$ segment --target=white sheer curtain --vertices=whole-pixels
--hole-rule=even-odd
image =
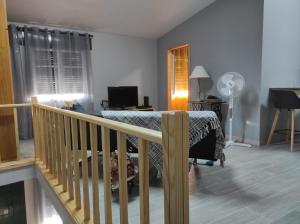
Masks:
[[[89,34],[82,34],[75,32],[64,32],[57,30],[42,29],[34,27],[18,27],[11,24],[9,28],[12,53],[15,102],[20,103],[28,102],[31,96],[36,95],[39,101],[45,103],[56,106],[63,106],[65,101],[75,101],[81,104],[85,110],[92,110],[92,99],[91,80],[92,76],[91,61],[91,38]],[[28,111],[25,117],[25,113],[19,114],[20,130],[20,136],[24,132],[23,138],[29,138],[32,127],[25,130],[20,126],[30,126],[31,121],[27,122],[28,118]]]

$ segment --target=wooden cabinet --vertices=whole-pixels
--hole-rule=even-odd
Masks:
[[[7,25],[6,0],[0,0],[0,104],[10,104],[14,102],[13,87],[10,52]],[[12,109],[0,109],[0,157],[1,161],[17,160],[18,155],[18,137],[16,123],[16,110]]]

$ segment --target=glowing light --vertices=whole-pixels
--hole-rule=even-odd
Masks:
[[[172,94],[172,99],[181,98],[188,98],[188,90],[176,90],[174,94]]]
[[[45,94],[37,95],[38,101],[39,102],[48,102],[53,100],[56,101],[67,101],[78,100],[84,98],[84,94],[82,93],[75,93],[73,94]]]
[[[61,219],[58,215],[53,215],[50,217],[48,217],[44,219],[43,224],[63,224],[62,220]]]

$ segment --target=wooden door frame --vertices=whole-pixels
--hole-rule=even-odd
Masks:
[[[166,59],[167,75],[166,73],[167,81],[167,110],[171,109],[170,108],[171,90],[171,85],[170,80],[171,76],[170,72],[169,57],[171,51],[174,50],[185,47],[189,48],[188,49],[188,78],[189,80],[190,70],[190,65],[191,55],[190,51],[191,47],[190,48],[190,43],[181,43],[183,44],[179,44],[173,47],[168,48],[167,51]],[[190,92],[190,83],[188,80],[188,93]],[[188,100],[188,102],[190,98],[190,94],[188,94]]]

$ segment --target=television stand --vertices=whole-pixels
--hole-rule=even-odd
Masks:
[[[107,100],[102,100],[100,104],[104,111],[105,110],[120,110],[137,111],[154,111],[155,109],[151,106],[146,106],[148,107],[143,106],[131,107],[118,107],[110,108],[109,105],[109,101]]]
[[[154,111],[154,108],[151,106],[147,107],[137,107],[130,110],[137,111]]]

